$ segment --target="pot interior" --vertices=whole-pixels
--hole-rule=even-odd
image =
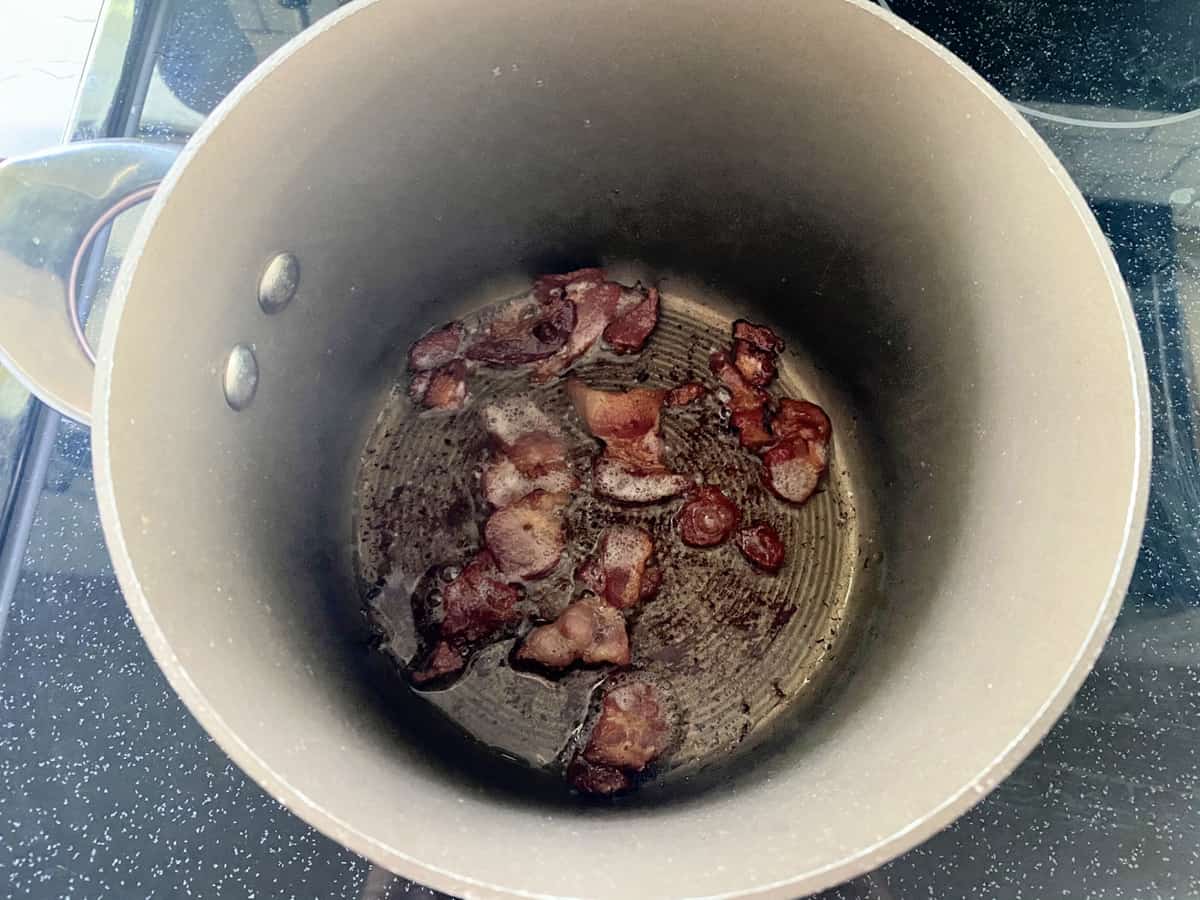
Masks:
[[[1044,733],[1099,648],[1129,572],[1123,561],[1138,529],[1146,459],[1138,349],[1113,263],[1079,197],[1033,134],[963,70],[887,16],[845,0],[735,8],[723,3],[571,6],[528,0],[503,4],[380,0],[331,19],[213,116],[148,219],[105,332],[97,442],[104,520],[131,609],[176,689],[222,746],[271,792],[318,827],[385,866],[446,890],[534,895],[652,897],[818,889],[911,846],[987,790]],[[880,564],[857,576],[873,636],[821,715],[801,715],[698,791],[668,786],[602,809],[512,784],[485,758],[466,758],[367,650],[354,577],[351,504],[359,457],[411,342],[426,329],[541,272],[615,259],[677,286],[675,297],[772,323],[788,337],[800,383],[829,404],[868,528],[855,540]],[[265,316],[255,300],[262,267],[282,249],[300,259],[299,293],[283,312]],[[220,374],[234,344],[251,344],[261,371],[257,397],[239,414],[224,403]]]

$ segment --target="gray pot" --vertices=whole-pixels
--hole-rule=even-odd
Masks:
[[[230,95],[183,151],[141,223],[107,316],[91,398],[96,480],[107,541],[129,606],[161,668],[195,716],[238,764],[299,817],[382,866],[445,891],[475,897],[794,897],[860,874],[919,843],[980,799],[1038,742],[1078,688],[1110,628],[1130,576],[1145,510],[1150,460],[1149,401],[1137,332],[1117,266],[1082,198],[1044,144],[1000,96],[941,47],[876,7],[854,1],[653,4],[378,0],[345,7],[283,48]],[[683,274],[735,307],[778,326],[839,399],[834,423],[854,421],[865,503],[876,511],[885,603],[851,676],[816,720],[740,762],[705,792],[658,792],[612,807],[542,803],[501,789],[428,751],[421,734],[369,686],[354,629],[351,502],[357,457],[411,340],[493,285],[578,256],[638,260],[655,271]],[[70,344],[66,316],[36,314],[61,286],[78,228],[39,256],[10,227],[0,260],[14,315],[0,333],[5,359],[45,398],[85,418],[87,366],[54,355]],[[277,283],[259,303],[263,270],[282,251],[299,261],[295,297]],[[35,190],[28,159],[0,167],[6,191]],[[161,161],[103,197],[153,180]]]

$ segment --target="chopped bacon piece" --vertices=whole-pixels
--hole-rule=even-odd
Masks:
[[[568,341],[576,325],[576,307],[567,298],[558,297],[541,304],[525,299],[515,301],[506,307],[488,324],[485,335],[471,342],[465,352],[467,358],[495,366],[512,367],[547,359],[560,351]]]
[[[408,395],[411,401],[415,404],[422,404],[426,394],[432,381],[432,372],[428,371],[415,372],[410,380],[408,391]]]
[[[537,490],[555,493],[568,492],[578,487],[578,481],[568,468],[566,446],[557,427],[534,404],[527,402],[502,405],[489,405],[483,411],[484,423],[494,445],[494,455],[483,467],[481,485],[484,496],[495,508],[504,507]],[[535,429],[521,433],[521,426]]]
[[[535,367],[531,377],[535,383],[542,383],[563,372],[577,359],[589,350],[600,337],[615,315],[622,291],[622,286],[614,282],[572,282],[563,289],[575,311],[575,325],[562,348]]]
[[[675,387],[668,392],[665,405],[672,406],[684,406],[701,399],[707,392],[706,387],[698,382],[690,382]]]
[[[740,340],[734,342],[733,354],[734,364],[741,375],[750,385],[761,387],[770,383],[777,375],[776,356],[773,352],[764,350],[746,341]]]
[[[657,590],[661,581],[661,573],[653,563],[654,545],[651,535],[642,528],[629,525],[613,525],[603,531],[598,543],[596,556],[582,565],[577,574],[588,586],[610,604],[619,609],[627,609],[652,596]]]
[[[783,398],[771,424],[771,430],[776,442],[762,456],[764,467],[763,480],[767,487],[780,498],[798,504],[805,502],[814,492],[828,463],[828,446],[831,433],[831,424],[826,412],[811,402]]]
[[[766,406],[770,398],[765,390],[748,382],[731,359],[728,352],[721,350],[713,353],[710,358],[710,369],[719,378],[730,393],[730,399],[727,405],[731,412],[756,409]]]
[[[507,578],[534,579],[547,575],[557,564],[565,547],[565,536],[561,517],[569,498],[568,494],[536,490],[521,499],[493,513],[486,522],[484,530],[485,542],[496,560],[497,567]]]
[[[801,505],[812,496],[828,463],[828,443],[823,441],[808,441],[801,437],[794,437],[779,442],[763,453],[763,483],[779,498]]]
[[[766,407],[757,407],[749,409],[735,411],[731,414],[730,423],[739,433],[739,441],[742,447],[750,450],[757,451],[771,444],[773,439],[766,425]]]
[[[624,666],[630,663],[630,651],[624,618],[619,611],[598,598],[591,597],[573,603],[552,623],[534,628],[526,637],[517,652],[516,659],[521,662],[530,662],[554,669],[563,669],[576,662],[591,664],[607,663]]]
[[[624,295],[634,294],[635,304],[626,311],[618,308],[616,317],[603,331],[603,339],[616,353],[635,353],[640,351],[658,322],[659,295],[656,288],[627,290]]]
[[[633,681],[621,685],[609,691],[604,698],[601,711],[582,755],[588,763],[633,771],[641,771],[666,749],[671,731],[662,700],[656,688],[650,683]]]
[[[461,671],[465,665],[465,661],[459,651],[453,647],[446,641],[442,640],[437,643],[422,667],[411,672],[411,679],[416,684],[421,685]]]
[[[526,397],[521,397],[504,402],[485,406],[481,413],[486,431],[494,444],[506,453],[525,435],[541,432],[557,437],[561,436],[559,428],[532,400]]]
[[[567,381],[567,394],[591,434],[607,443],[613,440],[634,440],[658,431],[661,409],[665,399],[665,390],[637,388],[622,392],[594,389],[575,376]]]
[[[646,504],[658,502],[683,493],[692,483],[688,477],[672,473],[661,467],[654,470],[640,469],[602,455],[593,466],[593,490],[597,495],[623,503],[634,504]]]
[[[782,352],[785,346],[784,342],[767,326],[756,325],[740,318],[733,323],[733,336],[735,340],[747,341],[762,350],[772,353]]]
[[[541,275],[535,280],[533,288],[534,295],[541,302],[546,302],[556,296],[562,296],[564,288],[573,283],[597,283],[607,281],[603,269],[597,268],[583,268],[566,273]]]
[[[567,776],[571,784],[582,793],[601,795],[608,795],[629,790],[632,786],[632,780],[629,775],[620,769],[608,766],[593,765],[581,757],[576,757],[568,767]]]
[[[579,481],[570,471],[564,462],[545,466],[537,471],[525,472],[510,457],[500,456],[485,463],[482,471],[481,486],[484,497],[492,506],[498,508],[505,507],[538,490],[553,493],[568,492],[578,487]]]
[[[591,434],[605,442],[605,451],[595,463],[593,485],[596,493],[622,502],[637,503],[654,502],[679,493],[688,486],[688,478],[669,472],[663,461],[664,446],[659,431],[660,414],[666,391],[637,388],[622,393],[592,389],[576,377],[567,382],[567,393]]]
[[[422,404],[428,409],[454,410],[461,409],[466,400],[467,394],[466,384],[467,372],[466,364],[460,359],[456,359],[432,371],[429,375],[428,385],[421,399]]]
[[[430,332],[413,344],[409,350],[408,361],[409,368],[415,372],[428,371],[442,366],[458,357],[464,333],[464,325],[460,322],[453,322],[440,329]]]
[[[710,369],[718,376],[729,392],[730,398],[726,405],[731,414],[730,424],[738,431],[741,445],[748,449],[756,450],[770,443],[771,437],[766,427],[765,414],[770,398],[766,391],[747,380],[726,351],[716,351],[710,358]]]
[[[799,437],[809,441],[827,442],[831,434],[831,424],[828,416],[822,408],[808,401],[784,398],[780,400],[779,408],[771,422],[771,432],[776,439]]]
[[[764,523],[756,523],[738,531],[734,537],[734,542],[745,558],[759,568],[771,574],[777,573],[782,566],[785,558],[785,547],[778,533],[771,525]]]
[[[740,511],[726,495],[716,486],[708,485],[695,488],[677,516],[677,522],[682,540],[690,546],[701,547],[715,546],[726,541],[739,524],[741,517]]]
[[[465,566],[460,574],[445,587],[442,593],[443,615],[439,633],[444,640],[466,642],[481,640],[520,619],[520,612],[514,608],[521,594],[518,590],[504,581],[492,553],[484,549]]]

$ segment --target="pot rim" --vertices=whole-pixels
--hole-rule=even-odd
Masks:
[[[974,806],[1011,773],[1056,722],[1093,666],[1121,607],[1137,556],[1149,496],[1152,441],[1148,378],[1137,327],[1127,289],[1107,241],[1078,188],[1055,155],[1016,108],[957,56],[922,32],[868,0],[828,0],[844,3],[878,20],[934,55],[968,83],[1018,130],[1058,182],[1087,233],[1111,288],[1111,296],[1122,327],[1134,409],[1133,470],[1120,550],[1092,624],[1062,678],[1027,724],[970,780],[927,813],[871,845],[835,861],[784,880],[739,891],[693,897],[697,900],[724,900],[735,897],[788,898],[814,893],[871,871],[925,841]],[[93,443],[95,484],[104,533],[125,600],[155,660],[182,701],[221,749],[268,794],[323,834],[396,874],[447,893],[468,898],[550,898],[555,896],[492,884],[440,867],[431,866],[351,826],[279,775],[267,760],[255,753],[212,707],[172,649],[141,586],[125,542],[112,481],[109,439],[109,408],[113,356],[128,289],[154,224],[190,161],[236,105],[293,54],[348,17],[382,0],[362,0],[333,12],[285,44],[241,81],[209,116],[187,144],[140,221],[114,288],[100,343],[93,399],[94,418]]]

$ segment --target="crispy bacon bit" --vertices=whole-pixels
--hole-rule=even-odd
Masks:
[[[495,508],[505,507],[538,490],[553,493],[568,492],[578,487],[578,481],[566,466],[565,462],[549,465],[531,472],[525,472],[509,457],[501,456],[486,463],[482,471],[481,486],[484,497]]]
[[[561,350],[568,341],[576,325],[576,307],[567,298],[559,296],[542,303],[526,298],[515,301],[504,308],[489,323],[484,335],[472,342],[465,352],[467,358],[500,367],[512,367],[547,359]]]
[[[757,407],[757,408],[735,411],[731,414],[730,423],[739,433],[739,441],[742,447],[750,450],[757,451],[771,444],[773,440],[766,424],[766,407]]]
[[[698,382],[690,382],[678,386],[670,390],[667,395],[666,406],[684,406],[701,399],[707,392],[706,387]]]
[[[542,432],[558,437],[561,433],[557,425],[528,397],[520,397],[503,403],[486,405],[481,413],[486,431],[493,444],[507,454],[512,447],[523,436],[531,433]]]
[[[573,283],[582,284],[603,282],[607,279],[602,268],[583,268],[566,273],[541,275],[534,282],[533,291],[536,298],[541,302],[546,302],[556,296],[562,296],[564,288]]]
[[[663,703],[656,688],[649,683],[633,681],[623,684],[609,691],[604,698],[601,711],[582,755],[586,761],[593,764],[637,772],[642,770],[665,750],[670,737],[670,729]]]
[[[569,498],[568,494],[536,490],[521,499],[493,513],[485,524],[484,533],[487,546],[494,556],[499,569],[506,577],[520,579],[535,579],[547,575],[557,564],[565,547],[565,536],[562,521],[562,514]]]
[[[572,603],[553,623],[534,628],[526,637],[516,654],[517,661],[536,663],[551,669],[563,669],[576,662],[591,664],[607,663],[624,666],[630,663],[630,651],[624,618],[619,611],[598,598],[592,597]]]
[[[736,532],[734,542],[745,558],[759,568],[771,574],[777,573],[782,566],[785,558],[785,547],[778,533],[771,525],[764,523],[756,523]]]
[[[532,403],[525,401],[498,406],[490,404],[483,412],[485,427],[493,440],[493,456],[483,467],[481,485],[485,499],[495,507],[504,507],[537,490],[555,493],[568,492],[578,487],[578,481],[568,468],[566,447],[558,428]],[[521,427],[534,429],[522,432]]]
[[[658,321],[659,295],[656,288],[643,289],[645,288],[626,289],[621,299],[624,303],[627,296],[632,296],[634,305],[626,310],[617,307],[616,318],[603,330],[603,339],[617,353],[635,353],[640,351]]]
[[[566,342],[558,352],[535,367],[530,379],[537,383],[542,383],[567,370],[573,362],[589,350],[600,337],[615,315],[622,288],[616,282],[603,282],[596,284],[589,284],[576,290],[577,284],[568,285],[565,289],[567,296],[573,299],[576,318],[575,326]]]
[[[520,596],[519,590],[504,581],[492,553],[484,549],[465,566],[460,574],[443,589],[442,596],[443,616],[440,628],[441,639],[454,642],[468,642],[482,640],[520,619],[520,612],[514,607]]]
[[[741,515],[739,510],[717,486],[709,485],[695,488],[676,518],[682,540],[688,545],[698,547],[711,547],[722,543],[729,538],[740,522]]]
[[[408,395],[411,401],[415,404],[422,404],[427,393],[432,380],[432,373],[428,371],[422,371],[414,374],[410,380],[408,391]]]
[[[735,340],[746,341],[764,351],[775,354],[782,352],[785,346],[784,342],[767,326],[756,325],[740,318],[733,323],[733,336]]]
[[[428,371],[442,366],[458,357],[464,333],[464,325],[460,322],[453,322],[440,329],[430,332],[413,344],[409,350],[408,363],[410,369],[415,372]]]
[[[766,391],[747,382],[731,359],[728,351],[720,350],[713,353],[710,358],[710,369],[719,378],[730,393],[730,399],[727,405],[731,411],[745,410],[762,408],[768,403],[770,398]]]
[[[831,433],[831,423],[826,413],[815,403],[783,398],[770,426],[776,443],[763,453],[763,480],[767,487],[780,498],[797,504],[804,503],[813,494],[828,463],[828,446]]]
[[[602,455],[595,463],[593,470],[593,491],[599,496],[622,503],[633,504],[646,504],[660,502],[683,493],[692,483],[689,478],[662,469],[654,470],[640,469]]]
[[[461,671],[465,665],[465,661],[459,651],[453,647],[446,641],[442,640],[437,643],[422,667],[411,672],[411,679],[415,684],[422,685]]]
[[[771,439],[765,423],[766,408],[770,398],[764,389],[747,381],[726,351],[716,351],[710,358],[710,367],[728,390],[730,397],[725,406],[731,414],[731,425],[739,431],[739,439],[743,447],[755,450],[769,443]]]
[[[658,430],[661,409],[665,398],[665,391],[638,387],[624,392],[594,389],[575,376],[567,381],[567,394],[591,434],[607,443],[614,440],[635,440]]]
[[[828,416],[821,407],[808,401],[782,398],[778,410],[771,422],[771,432],[777,440],[799,437],[809,441],[827,442],[831,434],[831,424]]]
[[[628,774],[621,770],[613,767],[593,765],[578,755],[568,767],[567,778],[576,789],[583,793],[605,796],[632,789],[632,780]]]
[[[609,604],[619,609],[627,609],[652,596],[657,590],[661,581],[661,573],[653,562],[654,544],[651,535],[642,528],[628,525],[613,525],[603,531],[598,543],[596,556],[583,564],[577,572],[578,577]]]
[[[622,393],[590,388],[578,378],[570,378],[567,384],[567,393],[590,433],[605,442],[605,449],[594,468],[593,488],[597,494],[623,502],[634,503],[654,502],[682,492],[689,483],[688,478],[669,472],[663,461],[664,446],[659,431],[661,409],[665,399],[666,391],[637,388]]]
[[[777,375],[776,355],[770,351],[766,351],[746,341],[739,340],[734,342],[734,363],[738,371],[749,385],[761,387],[770,383]]]
[[[781,499],[801,505],[812,496],[828,463],[828,444],[820,441],[807,441],[799,436],[776,443],[761,456],[764,465],[763,478],[764,484]]]
[[[421,399],[422,404],[428,409],[454,410],[461,409],[466,400],[467,394],[466,384],[467,372],[466,364],[460,359],[456,359],[430,372],[428,384]],[[415,384],[419,377],[426,373],[421,373],[413,379]]]

